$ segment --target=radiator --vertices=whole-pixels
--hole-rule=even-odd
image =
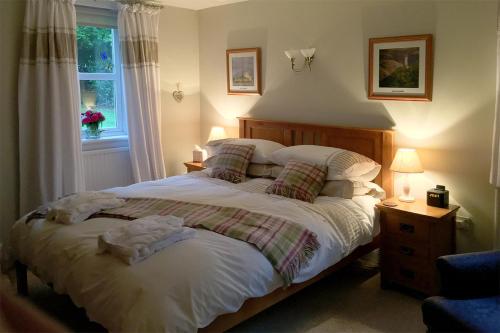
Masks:
[[[119,148],[115,148],[99,150],[84,151],[83,154],[85,178],[86,190],[100,190],[108,188],[129,185],[133,183],[133,179],[130,156],[128,147],[123,147]]]

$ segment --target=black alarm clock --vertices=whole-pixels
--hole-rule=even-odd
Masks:
[[[448,207],[449,203],[449,191],[442,185],[436,185],[436,188],[431,189],[427,191],[427,205],[437,207],[444,208]]]

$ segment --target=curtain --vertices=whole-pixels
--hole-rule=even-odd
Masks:
[[[135,181],[138,182],[157,179],[165,177],[165,170],[161,145],[160,122],[160,98],[158,52],[158,41],[159,7],[154,7],[139,3],[131,5],[122,5],[118,15],[118,24],[122,56],[122,65],[126,100],[129,135],[129,145],[133,172]]]
[[[500,14],[497,25],[497,70],[496,93],[497,93],[495,110],[494,131],[493,136],[492,159],[490,177],[490,182],[495,188],[495,210],[494,214],[495,218],[495,248],[500,249]],[[499,3],[499,11],[500,9],[500,1]]]
[[[42,204],[68,194],[84,190],[82,154],[81,149],[79,109],[79,86],[76,63],[76,18],[73,0],[27,0],[23,31],[23,40],[19,70],[18,102],[19,112],[20,201],[20,208],[22,215]]]

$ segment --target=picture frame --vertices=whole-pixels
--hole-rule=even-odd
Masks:
[[[226,50],[227,93],[233,95],[262,95],[261,80],[261,48],[253,48],[231,49]]]
[[[433,38],[432,34],[424,34],[422,35],[417,35],[393,37],[373,38],[369,38],[369,69],[368,98],[378,100],[423,101],[432,101],[433,69]]]

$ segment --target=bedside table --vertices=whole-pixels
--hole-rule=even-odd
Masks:
[[[202,162],[185,162],[184,165],[186,166],[188,174],[190,172],[197,171],[201,171],[205,169]]]
[[[401,202],[396,198],[387,199],[398,204],[394,207],[384,206],[382,202],[376,205],[380,212],[381,240],[380,261],[381,265],[381,284],[384,289],[394,283],[410,288],[429,295],[436,294],[438,287],[438,278],[435,266],[435,260],[440,256],[455,253],[455,235],[456,213],[460,206],[451,205],[447,208],[428,207],[425,200],[417,200],[412,203]]]

